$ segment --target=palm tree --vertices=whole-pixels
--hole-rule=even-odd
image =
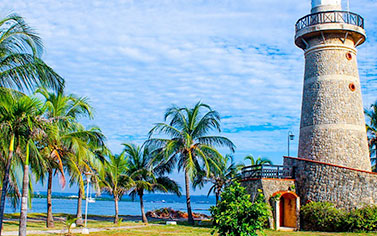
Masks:
[[[101,173],[101,184],[102,190],[108,193],[113,196],[115,206],[115,210],[114,223],[115,224],[119,222],[119,212],[118,203],[122,198],[126,191],[131,188],[134,184],[132,180],[128,175],[128,162],[124,151],[119,155],[115,155],[109,154],[109,159],[104,162],[104,167]]]
[[[18,140],[20,146],[16,148],[16,154],[21,160],[23,167],[22,197],[21,200],[21,210],[20,214],[19,235],[22,236],[26,236],[28,201],[29,197],[28,192],[30,191],[29,186],[30,182],[29,171],[29,166],[31,166],[31,169],[38,178],[43,177],[45,168],[45,162],[40,155],[38,148],[36,144],[44,135],[44,126],[49,124],[41,119],[43,112],[41,109],[41,104],[39,100],[35,99],[25,96],[26,100],[24,104],[24,110],[29,109],[34,111],[31,115],[27,120],[31,129],[23,134],[22,138]],[[25,154],[24,156],[21,147],[24,146],[25,148]]]
[[[74,184],[79,184],[77,209],[76,220],[76,225],[82,225],[82,201],[84,194],[84,180],[83,176],[87,173],[95,173],[101,171],[101,161],[96,153],[99,149],[106,150],[105,143],[104,145],[105,137],[97,126],[89,129],[86,129],[81,125],[77,123],[73,123],[68,129],[67,132],[62,138],[64,145],[69,148],[66,154],[69,157],[65,159],[65,165],[71,178],[70,181],[71,186]]]
[[[54,227],[54,224],[52,212],[52,185],[53,171],[56,170],[55,173],[59,172],[61,177],[60,180],[62,187],[64,187],[66,182],[64,173],[63,164],[63,158],[66,158],[65,152],[66,148],[62,146],[61,138],[62,134],[60,129],[56,125],[52,123],[49,129],[47,130],[47,134],[43,141],[44,147],[40,150],[40,154],[45,158],[46,165],[44,170],[47,170],[47,208],[46,227],[51,228],[49,227]],[[42,178],[43,183],[44,178]]]
[[[244,160],[250,160],[251,164],[251,166],[255,166],[267,164],[271,165],[273,164],[272,161],[267,158],[258,157],[256,160],[253,155],[250,154],[245,157],[244,156]]]
[[[216,166],[211,166],[209,173],[202,172],[197,174],[194,179],[193,184],[194,188],[198,187],[201,188],[207,183],[211,183],[212,185],[208,192],[208,196],[213,192],[216,197],[216,206],[220,198],[223,188],[233,181],[234,179],[238,178],[238,174],[240,169],[241,169],[241,165],[238,165],[233,162],[233,158],[231,155],[227,155],[216,160]]]
[[[9,173],[8,171],[9,178],[4,178],[7,172],[8,164],[9,145],[9,139],[7,130],[2,130],[0,124],[0,185],[1,183],[0,191],[2,192],[3,185],[3,181],[6,179],[8,180],[8,186],[6,195],[4,197],[9,200],[14,210],[18,209],[19,202],[21,194],[18,184],[17,177],[21,175],[19,168],[9,168]],[[10,165],[10,167],[14,167],[14,165]],[[0,87],[0,94],[2,90]],[[11,162],[14,162],[13,158]],[[0,96],[1,99],[1,93]],[[1,199],[0,202],[1,205]]]
[[[16,131],[25,125],[24,119],[19,121],[20,117],[14,105],[16,95],[19,96],[19,94],[12,94],[12,91],[5,89],[0,89],[0,122],[2,138],[4,142],[3,147],[7,155],[4,159],[5,166],[4,171],[1,199],[0,206],[0,236],[1,234],[3,218],[5,203],[5,198],[8,190],[9,180],[9,174],[11,167],[11,163],[13,160],[15,141]]]
[[[53,128],[48,136],[46,140],[46,144],[43,151],[44,155],[48,161],[47,169],[48,173],[47,196],[47,211],[46,226],[49,228],[54,227],[54,223],[52,211],[52,199],[51,195],[52,191],[52,179],[54,170],[58,170],[61,175],[63,188],[65,182],[62,159],[67,158],[68,147],[62,146],[68,142],[62,142],[62,138],[67,137],[65,138],[71,137],[66,132],[67,126],[71,125],[71,122],[77,122],[77,118],[82,117],[87,117],[92,118],[92,108],[85,97],[79,98],[73,95],[65,95],[62,90],[55,92],[48,91],[46,87],[39,87],[35,93],[41,95],[44,99],[44,104],[47,110],[46,114],[46,118],[53,124]]]
[[[62,89],[64,85],[64,80],[40,59],[43,51],[43,46],[40,38],[26,23],[22,17],[16,14],[12,14],[0,20],[0,87],[24,89],[31,89],[36,85],[43,85],[48,86],[56,90]]]
[[[190,224],[194,224],[191,206],[190,189],[190,182],[196,174],[204,168],[209,174],[210,164],[216,165],[215,159],[222,155],[216,149],[216,147],[227,147],[233,152],[236,146],[226,137],[209,135],[213,131],[221,132],[220,125],[220,117],[218,113],[209,106],[199,102],[191,109],[186,107],[182,108],[174,106],[166,110],[165,117],[165,123],[158,123],[149,133],[149,139],[145,144],[160,147],[165,158],[166,169],[171,171],[175,165],[178,165],[178,171],[184,170],[185,176],[185,181],[186,199],[188,215],[188,220]],[[151,138],[155,134],[162,134],[170,138]]]
[[[34,137],[28,140],[25,144],[25,154],[20,153],[16,156],[19,156],[21,160],[23,167],[22,195],[21,202],[20,218],[19,231],[19,235],[26,236],[27,216],[28,206],[28,202],[30,199],[28,194],[32,189],[30,185],[30,175],[29,171],[30,167],[33,174],[39,178],[44,175],[45,165],[45,161],[39,153],[38,149],[34,142]]]
[[[42,133],[41,124],[43,122],[40,115],[44,113],[41,109],[41,105],[37,99],[33,98],[4,89],[0,97],[0,123],[2,130],[6,136],[2,137],[11,137],[9,149],[9,153],[3,182],[1,208],[1,225],[5,201],[5,197],[9,181],[9,172],[13,155],[15,155],[21,159],[23,168],[23,178],[21,208],[19,235],[26,235],[27,205],[29,186],[29,164],[30,157],[29,152],[31,146],[34,152],[32,153],[39,153],[34,143],[36,137]],[[42,161],[38,160],[38,164],[33,166],[37,167]]]
[[[370,153],[371,162],[374,163],[372,170],[375,171],[377,170],[376,165],[377,167],[377,100],[375,103],[370,106],[370,110],[365,109],[365,114],[369,121],[369,124],[366,124],[366,126],[368,137],[368,142]]]
[[[25,22],[22,17],[12,14],[0,20],[0,87],[24,89],[31,89],[36,85],[45,85],[57,90],[62,89],[64,85],[64,80],[40,59],[43,49],[41,40]],[[5,168],[4,177],[0,207],[0,235],[2,226],[5,200],[5,197],[9,182],[9,172],[10,170],[15,148],[18,144],[16,129],[19,124],[11,122],[16,118],[11,116],[5,110],[3,106],[3,117],[0,118],[2,121],[2,126],[6,127],[5,133],[8,132],[8,142],[6,149],[8,154],[5,163]]]
[[[143,199],[144,191],[151,192],[159,191],[164,192],[171,192],[176,194],[179,196],[181,195],[179,186],[175,181],[166,176],[161,175],[162,173],[159,164],[159,158],[156,158],[156,152],[151,152],[147,147],[143,148],[132,144],[122,144],[125,146],[124,151],[127,155],[128,169],[129,176],[133,181],[134,186],[130,189],[130,195],[133,200],[137,194],[140,200],[140,204],[142,219],[143,223],[149,223],[145,214],[144,205]]]

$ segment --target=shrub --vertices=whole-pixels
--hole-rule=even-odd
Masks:
[[[264,201],[264,197],[262,193],[258,195],[254,203],[250,201],[250,195],[247,194],[245,189],[238,182],[234,182],[233,184],[225,188],[221,196],[221,201],[215,206],[210,209],[213,219],[214,228],[217,230],[220,236],[257,236],[257,231],[262,230],[265,223],[270,215],[269,205]]]
[[[373,231],[377,231],[377,206],[366,206],[360,209],[355,209],[351,211],[345,221],[347,225],[346,226],[349,232],[350,231],[364,231],[368,232]]]
[[[343,210],[335,208],[334,204],[327,202],[311,202],[302,207],[300,214],[301,218],[301,225],[304,230],[318,231],[335,232],[342,231],[342,224],[344,224],[345,213]]]
[[[314,231],[337,232],[356,232],[364,231],[366,232],[377,231],[377,206],[366,206],[362,208],[358,209],[354,209],[350,211],[345,210],[336,208],[333,204],[326,202],[311,202],[302,207],[300,214],[301,218],[301,223],[302,229],[307,230]]]

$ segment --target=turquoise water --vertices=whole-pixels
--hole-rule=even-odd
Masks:
[[[169,207],[175,210],[186,211],[186,207],[185,196],[180,197],[180,198],[174,195],[156,194],[146,194],[144,197],[145,200],[144,205],[146,211],[167,207]],[[105,195],[100,197],[105,200],[97,200],[93,203],[89,203],[88,214],[103,215],[114,215],[114,203],[110,197]],[[215,204],[215,199],[212,195],[208,198],[205,196],[192,196],[192,207],[194,212],[210,215],[209,208]],[[75,214],[77,210],[77,199],[60,199],[54,198],[52,200],[54,213],[64,213]],[[119,201],[119,215],[140,215],[140,205],[139,201],[133,201],[126,195],[120,203]],[[32,201],[32,206],[29,212],[44,213],[47,211],[47,198],[34,198]],[[4,212],[9,213],[18,212],[19,209],[14,210],[8,204]],[[63,197],[67,197],[76,194],[63,194]],[[85,211],[85,199],[83,202],[83,214]]]

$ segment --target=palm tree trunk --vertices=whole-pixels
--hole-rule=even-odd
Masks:
[[[186,197],[187,208],[188,218],[188,223],[194,225],[194,221],[192,211],[191,205],[190,190],[190,181],[188,172],[185,169],[185,179]]]
[[[29,180],[29,166],[30,165],[26,164],[24,166],[24,172],[23,181],[22,192],[21,207],[19,229],[19,236],[26,236],[27,220],[28,200],[28,194],[29,188],[28,190]]]
[[[2,190],[0,206],[0,236],[3,228],[3,218],[5,206],[5,198],[7,193],[9,182],[9,174],[11,165],[11,161],[13,156],[13,150],[10,150],[9,153],[7,162],[4,175]]]
[[[141,209],[142,219],[143,223],[148,223],[147,217],[146,217],[144,208],[143,197],[143,193],[139,193],[140,201],[140,205]]]
[[[83,193],[81,187],[79,187],[78,197],[77,210],[76,218],[76,222],[75,222],[77,226],[81,226],[83,225],[82,212],[82,203]]]
[[[220,201],[221,192],[222,186],[217,185],[215,189],[216,201],[216,206],[217,206],[219,201]]]
[[[52,211],[52,182],[53,172],[52,168],[49,168],[48,171],[48,180],[47,197],[47,212],[46,227],[49,228],[53,228],[54,226],[54,221]]]
[[[119,201],[118,196],[114,196],[115,210],[114,224],[117,224],[119,221],[119,214],[118,201],[118,199]]]

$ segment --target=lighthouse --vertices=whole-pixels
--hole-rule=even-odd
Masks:
[[[365,171],[371,171],[362,99],[357,63],[357,47],[364,43],[366,36],[364,28],[364,19],[357,14],[341,10],[341,0],[312,0],[311,14],[300,19],[296,25],[295,44],[304,51],[305,59],[305,70],[302,103],[298,157]]]
[[[258,189],[262,190],[265,197],[271,205],[272,212],[270,222],[270,226],[276,229],[285,228],[297,229],[309,222],[301,222],[299,217],[300,207],[312,201],[333,203],[337,208],[350,209],[358,208],[367,205],[377,205],[377,173],[371,172],[371,165],[370,161],[357,61],[357,47],[363,44],[366,38],[364,27],[364,19],[358,14],[342,10],[341,0],[312,0],[311,13],[298,20],[295,26],[295,44],[304,51],[305,62],[298,157],[284,156],[283,165],[248,166],[243,168],[241,180],[242,184],[253,197],[259,193]]]

